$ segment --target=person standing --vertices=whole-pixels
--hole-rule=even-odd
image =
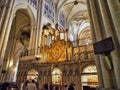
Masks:
[[[29,80],[26,80],[22,87],[21,86],[21,90],[27,90],[27,85],[29,84]]]
[[[11,90],[11,88],[10,83],[6,82],[2,84],[1,89],[2,90]]]
[[[48,83],[45,83],[44,85],[44,89],[47,90],[48,90]]]
[[[68,88],[68,90],[74,90],[74,88],[73,83],[71,83]]]
[[[51,89],[49,90],[53,90],[53,85],[51,81],[49,88]]]
[[[26,90],[37,90],[37,87],[35,83],[35,80],[31,80],[33,81],[29,83],[26,88],[28,89]]]

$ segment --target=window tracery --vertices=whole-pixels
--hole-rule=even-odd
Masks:
[[[96,66],[89,66],[85,68],[82,73],[93,73],[97,72]]]
[[[28,0],[28,2],[36,8],[37,8],[37,0]]]
[[[53,84],[61,84],[62,82],[62,71],[58,68],[54,68],[53,72],[52,73],[52,80]]]
[[[44,16],[49,19],[53,24],[54,22],[54,13],[55,13],[54,9],[54,5],[52,1],[53,0],[45,0],[43,4],[44,12]]]
[[[62,30],[66,29],[65,28],[65,21],[64,14],[61,12],[60,11],[58,18],[59,29]]]
[[[39,73],[34,69],[32,69],[28,71],[27,76],[28,81],[29,79],[33,79],[37,81],[38,75]]]
[[[90,65],[92,66],[87,66],[87,67],[83,69],[81,78],[82,80],[82,85],[84,86],[85,85],[89,85],[94,87],[95,86],[98,84],[98,79],[96,66],[94,65]]]

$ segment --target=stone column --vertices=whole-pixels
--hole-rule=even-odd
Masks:
[[[10,3],[7,2],[10,0],[1,0],[0,3],[1,3],[0,6],[0,29],[2,29],[2,26],[6,17],[6,12],[7,14],[8,8]]]
[[[7,0],[5,1],[6,0],[1,0],[0,3],[0,22],[1,24],[1,20],[2,18],[1,19],[3,12],[4,6]]]
[[[7,0],[4,6],[2,16],[1,14],[0,22],[1,20],[0,25],[0,31],[1,29],[0,33],[1,31],[0,38],[0,54],[1,52],[2,46],[5,39],[6,34],[8,25],[9,23],[8,22],[10,19],[11,14],[10,16],[11,12],[11,11],[13,7],[14,0],[11,1]],[[3,51],[3,50],[2,49],[2,51]]]
[[[37,31],[37,26],[35,24],[34,29],[34,34],[33,45],[34,43],[33,47],[35,50],[36,46],[37,34],[36,35]]]
[[[115,75],[115,77],[114,77],[110,77],[114,79],[115,78],[115,80],[112,80],[111,84],[112,82],[111,86],[113,86],[113,88],[116,88],[116,82],[114,81],[117,81],[117,88],[120,88],[120,69],[119,71],[120,67],[120,63],[119,59],[120,59],[117,49],[118,49],[117,46],[116,39],[114,35],[115,31],[114,33],[111,27],[110,22],[109,13],[107,13],[106,9],[107,5],[105,5],[105,1],[103,0],[99,0],[99,2],[100,8],[102,13],[103,21],[104,24],[107,37],[113,36],[112,37],[115,47],[115,50],[111,52],[112,60],[112,62],[114,69],[111,74],[114,73]],[[116,28],[119,29],[120,29],[120,27]],[[115,33],[120,34],[118,32]],[[116,2],[118,0],[114,1]],[[112,0],[108,0],[110,1]],[[118,19],[117,20],[118,22]]]
[[[41,15],[40,11],[41,9],[40,5],[41,7],[40,3],[41,5],[41,0],[38,0],[38,2],[37,6],[38,4],[37,8],[37,12],[36,19],[37,17],[36,24],[36,43],[35,48],[37,51],[39,44],[39,36],[40,38],[39,34],[40,26],[40,20],[41,22],[40,18],[41,20],[40,13]]]
[[[94,42],[101,40],[106,36],[104,34],[103,36],[104,28],[102,21],[103,22],[101,19],[101,13],[100,8],[98,4],[98,1],[92,0],[88,0],[88,1],[90,5],[91,15],[92,19],[91,19],[93,26],[93,32],[94,30],[93,35],[94,36],[96,37],[93,37],[97,39],[94,39]],[[100,87],[103,88],[111,88],[111,83],[108,82],[110,82],[110,78],[111,78],[108,71],[104,68],[106,67],[103,67],[104,63],[103,58],[105,58],[105,56],[103,55],[98,55],[100,56],[96,56],[96,60],[97,58],[96,63],[98,72],[98,76],[100,83]],[[106,77],[106,74],[108,76],[106,80],[104,77]]]
[[[104,87],[101,88],[111,89],[112,85],[111,86],[110,74],[106,68],[105,65],[106,62],[104,61],[106,60],[104,56],[105,55],[102,56],[101,54],[100,61],[102,69],[101,67],[102,71],[103,78],[104,86]]]
[[[120,17],[120,1],[119,0],[107,0],[110,11],[115,28],[115,29],[117,35],[117,38],[118,38],[119,42],[120,43],[120,18],[119,18]],[[119,84],[120,84],[120,83]],[[120,86],[120,85],[119,86]]]
[[[6,70],[6,67],[7,61],[4,61],[2,67],[1,68],[0,81],[3,82],[4,82],[4,78],[5,78],[6,71],[4,72],[1,71]]]
[[[6,19],[4,23],[4,26],[3,26],[0,38],[0,56],[3,61],[4,57],[4,56],[6,48],[9,35],[10,31],[10,28],[12,24],[13,18],[11,18],[11,11],[13,7],[14,1],[15,0],[11,0],[13,1],[9,2],[10,4],[8,12],[6,16]]]
[[[3,12],[1,12],[0,19],[0,54],[1,52],[2,47],[1,49],[2,45],[3,39],[5,35],[4,36],[5,30],[1,29],[3,28],[3,25],[5,20],[6,14],[5,16],[7,9],[8,5],[7,7],[8,3],[8,0],[5,1],[1,1],[2,5],[3,3],[2,7],[0,7],[1,8]]]
[[[93,41],[93,42],[97,42],[96,41],[101,39],[100,31],[99,30],[97,34],[97,30],[95,30],[95,24],[94,20],[93,20],[95,16],[94,13],[96,12],[92,10],[96,9],[94,8],[96,7],[92,7],[94,6],[89,3],[91,2],[92,4],[91,0],[87,0],[87,6],[90,19],[91,29],[92,35],[93,39],[92,37]],[[102,68],[100,64],[100,60],[98,56],[96,56],[96,60],[97,58],[96,62],[97,70],[98,74],[99,84],[100,87],[104,87],[103,78],[102,72],[101,68]],[[98,27],[98,29],[99,29],[99,28]],[[94,15],[94,16],[93,16],[93,15]]]
[[[39,24],[39,30],[38,34],[39,32],[38,37],[38,47],[40,47],[41,43],[42,39],[41,41],[42,33],[42,22],[43,18],[42,20],[43,14],[42,16],[43,12],[43,7],[42,9],[43,0],[40,0],[39,3],[39,9],[40,7],[39,14],[38,18],[39,16],[39,22],[38,20]]]
[[[32,26],[31,31],[31,33],[30,44],[29,48],[30,46],[30,49],[34,50],[35,48],[36,36],[36,26]]]
[[[34,33],[33,34],[34,30],[34,28],[35,27],[31,26],[31,33],[30,38],[29,49],[32,50],[33,39]]]

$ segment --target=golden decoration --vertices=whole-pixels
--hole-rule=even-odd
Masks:
[[[56,42],[52,43],[50,48],[46,46],[47,47],[41,48],[42,53],[43,52],[46,52],[48,56],[47,57],[47,61],[50,62],[64,61],[66,60],[66,49],[69,48],[70,48],[71,44],[70,42],[66,42],[61,40],[57,40],[59,41],[54,41]]]

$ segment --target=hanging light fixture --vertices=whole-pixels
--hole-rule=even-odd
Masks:
[[[36,55],[35,59],[37,60],[37,61],[41,59],[40,55]]]

